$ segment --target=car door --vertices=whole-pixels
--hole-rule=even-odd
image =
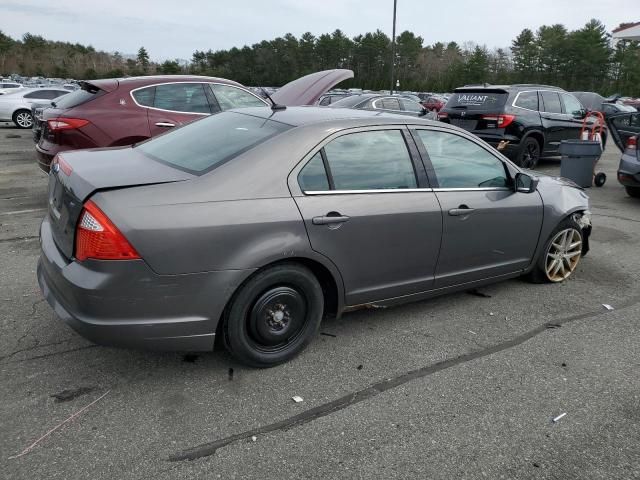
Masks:
[[[547,152],[556,152],[562,139],[571,137],[565,137],[565,132],[570,126],[567,116],[562,110],[562,105],[559,94],[555,91],[544,90],[540,92],[540,115],[545,137],[545,145],[544,150]]]
[[[624,153],[629,138],[640,135],[640,112],[635,112],[633,113],[619,113],[611,115],[607,117],[607,122],[611,136],[619,149]]]
[[[559,93],[563,106],[563,111],[566,117],[567,127],[562,139],[576,139],[580,137],[580,133],[585,115],[586,115],[586,110],[579,100],[570,94],[564,93]]]
[[[337,266],[343,278],[347,305],[355,305],[427,291],[433,287],[435,269],[441,240],[442,224],[441,210],[435,195],[426,183],[424,168],[415,155],[415,145],[404,127],[393,126],[336,133],[313,150],[290,177],[290,182],[295,200],[303,217],[312,249],[325,256]]]
[[[543,216],[541,196],[536,192],[528,194],[516,192],[512,185],[511,175],[504,161],[487,146],[469,137],[448,130],[417,128],[415,134],[425,161],[430,181],[443,211],[443,237],[435,277],[435,288],[442,288],[521,271],[529,265],[537,245]]]
[[[147,115],[150,132],[152,137],[164,132],[168,129],[191,122],[212,113],[212,108],[205,91],[205,84],[194,82],[181,82],[177,83],[166,83],[137,89],[132,91],[132,96],[139,105],[147,108]]]

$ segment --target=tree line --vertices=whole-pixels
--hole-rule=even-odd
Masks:
[[[15,72],[31,76],[35,75],[92,79],[132,75],[189,73],[230,78],[246,85],[279,86],[311,72],[332,68],[346,68],[354,70],[355,78],[342,85],[375,90],[389,88],[391,80],[391,39],[383,32],[378,30],[349,38],[340,29],[317,36],[307,32],[298,38],[291,34],[247,46],[225,50],[195,51],[187,65],[172,59],[159,64],[151,62],[147,50],[142,46],[135,57],[124,58],[120,53],[99,52],[90,46],[45,40],[40,36],[25,34],[21,40],[14,40],[0,32],[0,73]],[[492,48],[470,42],[460,44],[453,42],[424,45],[424,39],[409,31],[400,32],[396,40],[395,71],[401,90],[424,91],[450,91],[461,85],[472,83],[543,83],[559,86],[571,91],[582,90],[640,96],[640,42],[620,41],[613,46],[605,26],[595,18],[579,29],[571,31],[561,24],[540,27],[535,31],[526,28],[506,48]]]

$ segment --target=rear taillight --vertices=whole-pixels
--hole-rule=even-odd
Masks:
[[[637,150],[637,144],[638,138],[635,136],[631,136],[627,141],[626,146],[626,150]]]
[[[77,260],[82,261],[87,259],[110,260],[128,260],[141,258],[138,253],[119,230],[99,208],[92,201],[88,201],[82,210],[76,231],[76,243],[75,256]]]
[[[448,113],[446,112],[438,112],[438,119],[443,119],[448,118]]]
[[[90,123],[88,120],[82,119],[73,118],[59,117],[59,118],[47,121],[48,127],[49,130],[54,132],[63,130],[78,129],[83,127]]]
[[[482,115],[482,119],[489,122],[495,122],[498,128],[504,128],[511,124],[515,120],[515,115]]]
[[[65,175],[70,176],[73,171],[73,169],[60,155],[56,155],[53,159],[51,163],[51,169],[55,172],[58,170],[63,172]]]

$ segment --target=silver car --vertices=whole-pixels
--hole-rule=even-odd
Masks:
[[[67,152],[55,158],[49,184],[49,208],[40,230],[41,254],[36,274],[43,294],[56,313],[83,336],[102,344],[169,350],[204,351],[213,349],[217,337],[239,361],[261,368],[292,359],[316,334],[324,316],[339,316],[348,310],[414,301],[524,275],[538,282],[561,282],[570,276],[587,250],[590,230],[589,199],[583,190],[568,181],[521,170],[477,137],[453,126],[411,117],[356,110],[315,107],[233,109],[198,121],[133,147]]]
[[[60,87],[50,88],[22,88],[7,94],[0,96],[0,122],[11,121],[19,128],[32,128],[34,120],[31,110],[31,105],[35,102],[50,101],[56,98],[69,93],[69,91]]]

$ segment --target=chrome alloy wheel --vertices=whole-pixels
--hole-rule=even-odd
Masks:
[[[33,125],[33,119],[31,114],[27,112],[21,112],[16,115],[16,123],[22,128],[31,128]]]
[[[573,228],[567,228],[557,233],[553,238],[550,244],[546,255],[545,270],[548,279],[552,282],[561,282],[570,276],[578,265],[582,251],[582,238],[580,232]]]

